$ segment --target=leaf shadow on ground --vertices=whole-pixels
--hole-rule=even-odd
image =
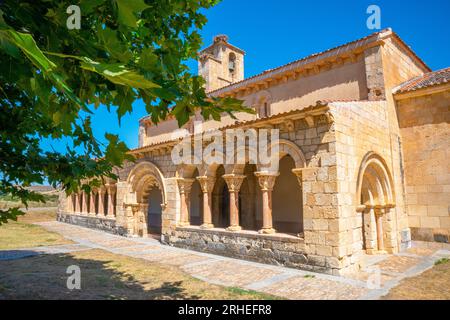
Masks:
[[[157,265],[149,265],[149,269],[138,272],[139,280],[135,277],[134,273],[126,271],[129,262],[105,259],[109,256],[100,257],[101,253],[94,258],[85,258],[90,255],[69,253],[71,254],[59,254],[30,256],[17,259],[0,261],[0,299],[82,299],[116,299],[120,300],[137,299],[149,299],[153,300],[168,299],[185,299],[189,300],[200,299],[199,295],[188,292],[189,282],[196,281],[183,274],[171,275],[169,271],[164,275]],[[81,290],[70,290],[67,286],[68,278],[74,273],[67,273],[68,266],[79,266],[81,273]],[[173,280],[167,282],[167,278],[173,278]],[[32,255],[32,252],[27,252],[27,255]]]

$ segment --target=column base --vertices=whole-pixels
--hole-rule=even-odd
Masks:
[[[231,226],[225,229],[228,231],[235,232],[243,230],[242,229],[242,227],[240,226]]]
[[[179,222],[178,225],[180,227],[189,227],[190,225],[190,223],[188,222]]]
[[[214,228],[214,225],[210,223],[205,223],[201,225],[200,228],[203,229],[210,229]]]
[[[272,234],[276,233],[276,230],[272,228],[264,228],[260,230],[257,232],[260,234]]]
[[[382,255],[387,254],[389,253],[385,250],[371,249],[366,249],[366,254],[371,255]]]
[[[113,215],[107,215],[106,218],[109,219],[115,219],[115,216]]]

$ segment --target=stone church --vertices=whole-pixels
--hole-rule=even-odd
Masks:
[[[270,128],[279,130],[278,148],[279,164],[277,171],[266,170],[257,164],[174,164],[171,155],[179,140],[173,138],[173,132],[178,128],[176,119],[170,117],[156,126],[148,116],[140,120],[139,148],[129,151],[137,159],[117,169],[118,181],[107,180],[103,187],[88,194],[61,195],[58,220],[126,236],[155,237],[164,244],[243,259],[339,275],[358,270],[368,255],[397,253],[411,245],[411,240],[448,242],[450,230],[450,126],[450,68],[434,72],[389,28],[360,39],[304,58],[244,79],[244,51],[231,44],[226,36],[217,36],[211,45],[199,53],[199,74],[205,78],[208,95],[216,97],[233,97],[245,101],[245,105],[255,109],[255,114],[236,113],[237,120],[225,114],[220,121],[209,120],[203,123],[203,130],[254,129]],[[194,135],[193,123],[202,119],[198,113],[184,128]]]

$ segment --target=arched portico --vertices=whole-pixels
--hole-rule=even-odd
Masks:
[[[163,175],[156,165],[148,161],[144,161],[137,164],[130,173],[127,180],[128,190],[125,204],[126,210],[126,214],[127,228],[129,233],[134,235],[145,236],[149,233],[161,233],[162,218],[162,214],[166,205],[166,189]]]

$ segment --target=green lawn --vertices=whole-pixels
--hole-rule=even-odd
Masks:
[[[56,233],[48,231],[40,226],[32,224],[34,222],[48,221],[55,220],[56,214],[56,210],[44,210],[42,211],[29,211],[26,215],[19,217],[18,221],[9,221],[8,223],[0,225],[0,250],[4,250],[43,246],[56,245],[72,243],[71,241],[64,238],[60,235]]]

